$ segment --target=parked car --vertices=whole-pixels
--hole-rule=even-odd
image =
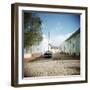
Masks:
[[[52,58],[52,52],[50,51],[46,51],[44,54],[44,58]]]

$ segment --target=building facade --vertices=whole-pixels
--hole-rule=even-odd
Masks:
[[[80,28],[75,32],[68,38],[60,45],[60,51],[63,53],[71,55],[75,55],[79,56],[80,54]]]

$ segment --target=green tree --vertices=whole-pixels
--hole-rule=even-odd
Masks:
[[[33,46],[34,45],[38,45],[42,40],[42,36],[41,25],[41,21],[40,17],[35,14],[33,16],[33,13],[24,13],[24,48],[29,48]]]

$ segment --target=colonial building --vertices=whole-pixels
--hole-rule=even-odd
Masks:
[[[55,53],[60,52],[60,51],[59,47],[55,46],[51,46],[51,50],[49,50],[53,53]]]
[[[71,55],[80,55],[80,28],[68,38],[60,45],[60,50],[63,54],[64,53]]]

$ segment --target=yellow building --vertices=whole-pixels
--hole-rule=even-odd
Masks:
[[[60,50],[58,47],[54,46],[52,46],[51,49],[52,53],[56,53],[61,51]]]

